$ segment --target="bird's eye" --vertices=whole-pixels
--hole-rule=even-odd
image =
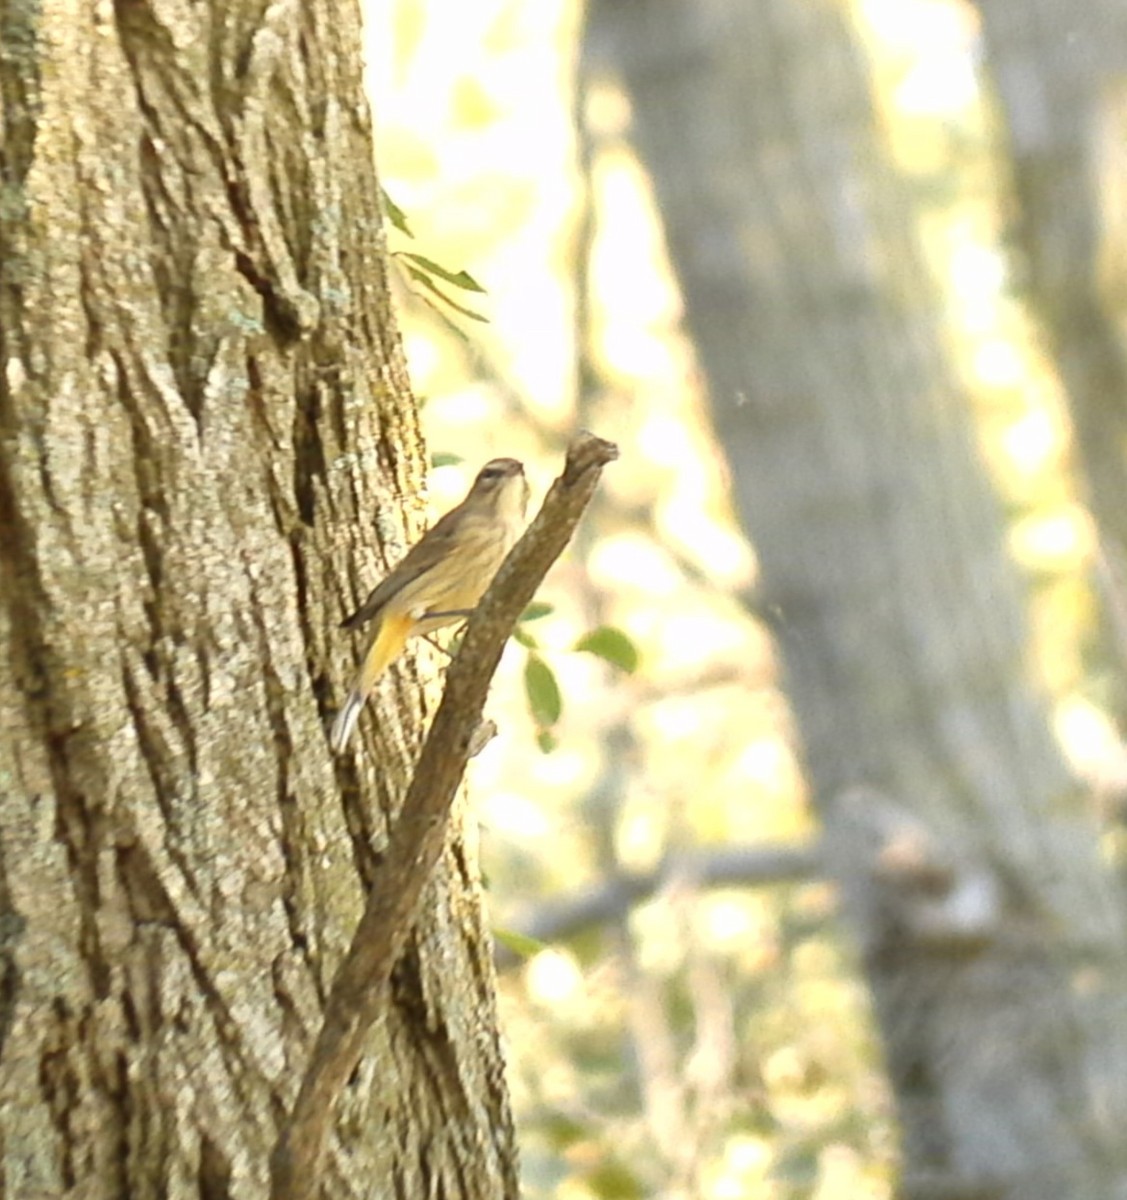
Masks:
[[[502,471],[498,468],[487,468],[481,471],[480,478],[484,481],[494,480],[502,476]]]

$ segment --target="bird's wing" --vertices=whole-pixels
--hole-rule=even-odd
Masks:
[[[450,552],[454,539],[458,507],[446,514],[415,544],[401,561],[371,592],[364,604],[342,622],[341,628],[356,629],[376,618],[384,607],[407,586],[422,576]]]

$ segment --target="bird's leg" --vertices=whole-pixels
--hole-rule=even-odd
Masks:
[[[459,617],[468,618],[473,610],[448,610],[439,612],[426,612],[417,618],[420,622],[433,619],[449,620],[451,618]],[[420,635],[430,644],[449,658],[453,658],[453,652],[436,641],[430,633]]]

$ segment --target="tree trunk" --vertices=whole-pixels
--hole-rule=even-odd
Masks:
[[[917,246],[905,195],[875,131],[865,69],[839,6],[831,0],[602,0],[592,21],[592,52],[615,64],[631,97],[636,144],[651,174],[742,515],[759,555],[763,604],[777,625],[786,677],[839,884],[860,939],[902,1127],[905,1194],[1043,1198],[1112,1196],[1127,1186],[1127,1050],[1121,898],[1101,865],[1090,807],[1065,770],[1027,664],[1020,584],[1005,552],[1000,514],[976,453],[967,405],[943,354],[941,304]]]
[[[268,1192],[267,1157],[297,1088],[323,1003],[410,772],[430,703],[410,667],[383,682],[356,754],[333,764],[323,726],[344,694],[357,649],[336,625],[418,526],[423,449],[390,305],[367,107],[360,88],[359,14],[352,0],[220,0],[200,7],[135,0],[0,0],[3,202],[0,218],[0,1086],[0,1191],[13,1197],[260,1198]],[[515,1197],[515,1157],[473,848],[455,831],[337,1122],[325,1194],[348,1196]]]
[[[1019,254],[1018,275],[1024,294],[1042,323],[1068,396],[1090,506],[1121,590],[1127,584],[1127,354],[1123,341],[1127,311],[1127,100],[1127,9],[1115,0],[1088,0],[1081,6],[1062,0],[975,0],[982,15],[990,71],[1004,115],[1017,211],[1011,238]],[[1127,633],[1119,616],[1118,674],[1122,676]],[[1127,707],[1121,678],[1115,705],[1122,721]],[[1111,611],[1121,613],[1127,599],[1119,595]]]

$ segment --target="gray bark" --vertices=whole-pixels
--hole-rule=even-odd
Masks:
[[[323,725],[345,692],[356,649],[336,625],[419,526],[423,449],[390,306],[368,114],[360,86],[358,12],[351,0],[219,0],[209,5],[0,0],[3,191],[0,238],[0,1193],[15,1197],[262,1197],[268,1190],[267,1159],[319,1026],[324,996],[359,914],[433,698],[410,666],[384,681],[356,757],[332,762]],[[339,1118],[325,1184],[332,1196],[516,1196],[515,1159],[475,860],[458,822]]]
[[[827,0],[602,0],[589,34],[593,63],[619,71],[632,101],[634,140],[651,175],[739,506],[760,560],[762,604],[777,626],[788,688],[825,827],[827,854],[860,941],[901,1122],[905,1194],[1038,1198],[1127,1195],[1127,1041],[1124,943],[1119,894],[1100,860],[1091,806],[1061,762],[1026,655],[1020,583],[1004,552],[1004,526],[975,448],[968,409],[942,347],[942,305],[916,243],[907,198],[880,141],[870,106],[866,70],[839,6]]]

